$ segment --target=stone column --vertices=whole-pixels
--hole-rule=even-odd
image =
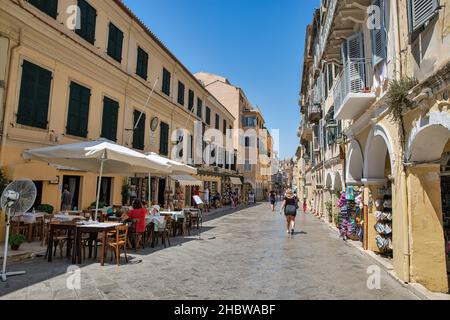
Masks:
[[[432,291],[443,292],[448,293],[448,285],[443,226],[442,205],[441,201],[440,166],[437,164],[428,164],[426,165],[414,166],[407,168],[408,204],[408,209],[410,216],[409,232],[410,236],[410,265],[411,279],[422,284]]]

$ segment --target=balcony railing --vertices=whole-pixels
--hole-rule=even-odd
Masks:
[[[328,6],[326,12],[326,18],[325,22],[322,26],[320,31],[319,40],[319,56],[321,57],[327,43],[328,37],[330,33],[336,10],[337,4],[337,0],[331,0],[329,1],[328,2]]]
[[[338,120],[350,120],[363,111],[371,102],[375,100],[375,94],[371,92],[372,82],[372,64],[370,60],[364,59],[351,59],[344,64],[344,68],[335,85],[334,90],[334,117]]]
[[[309,106],[308,111],[308,120],[315,123],[319,121],[322,117],[322,108],[320,104],[316,103]]]

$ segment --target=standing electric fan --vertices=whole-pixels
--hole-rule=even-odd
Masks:
[[[12,276],[25,274],[25,271],[7,273],[6,268],[10,227],[11,220],[17,212],[21,213],[25,213],[31,208],[35,201],[37,192],[35,184],[31,180],[25,179],[19,179],[21,180],[16,180],[9,184],[3,192],[0,200],[2,209],[5,213],[7,218],[4,249],[3,264],[1,274],[1,280],[6,281],[8,276]]]

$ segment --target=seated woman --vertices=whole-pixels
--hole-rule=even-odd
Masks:
[[[133,201],[133,210],[129,211],[128,213],[124,213],[122,216],[122,221],[127,222],[131,221],[136,220],[136,223],[133,223],[133,231],[137,233],[144,233],[146,229],[146,224],[145,219],[147,212],[147,210],[143,207],[141,202],[138,198]]]

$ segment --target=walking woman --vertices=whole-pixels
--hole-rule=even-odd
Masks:
[[[271,191],[270,194],[269,198],[272,209],[272,213],[273,212],[275,211],[276,201],[276,195],[274,191]]]
[[[284,211],[286,217],[287,233],[293,235],[294,235],[295,224],[295,220],[297,213],[297,205],[298,207],[297,199],[294,195],[291,189],[288,189],[283,200],[281,207],[280,214]]]

